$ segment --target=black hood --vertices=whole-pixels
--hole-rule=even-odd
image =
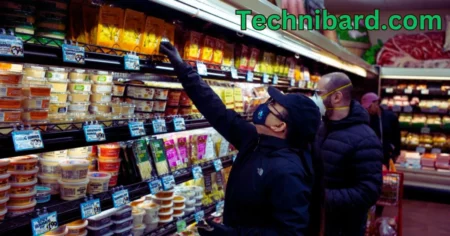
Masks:
[[[349,115],[345,118],[341,120],[331,120],[325,119],[325,123],[329,128],[336,129],[340,129],[344,128],[358,124],[369,124],[370,117],[367,111],[362,107],[360,103],[354,100],[351,101]]]

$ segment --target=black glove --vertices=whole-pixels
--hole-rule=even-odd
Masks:
[[[212,220],[206,220],[206,221],[209,226],[213,228],[213,230],[211,231],[209,231],[203,228],[198,228],[198,231],[201,236],[230,236],[235,235],[234,229],[226,226],[225,225],[216,223]]]
[[[166,41],[162,40],[160,44],[160,49],[159,51],[168,57],[172,65],[176,69],[180,67],[184,62],[176,48],[169,42],[171,41]]]

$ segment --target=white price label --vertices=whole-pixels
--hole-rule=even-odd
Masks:
[[[82,218],[83,219],[93,216],[94,216],[101,213],[101,209],[100,200],[98,199],[94,199],[80,204],[80,207]]]
[[[201,62],[197,62],[197,71],[199,75],[203,76],[207,76],[208,74],[207,70],[207,66],[205,64]]]
[[[192,166],[192,171],[194,179],[195,180],[197,180],[203,178],[203,174],[202,169],[200,166],[194,166],[193,168]]]
[[[131,136],[132,137],[136,137],[145,136],[146,134],[145,128],[144,127],[143,122],[129,122],[129,124],[128,124]]]
[[[140,69],[140,61],[139,56],[131,54],[128,54],[124,56],[124,69],[127,70],[134,70],[136,71]]]
[[[262,82],[265,83],[269,83],[269,75],[266,73],[264,73],[262,78]]]
[[[163,190],[162,187],[162,183],[161,181],[157,179],[158,180],[154,180],[150,182],[148,182],[148,184],[151,194],[153,194],[154,195]]]
[[[175,184],[175,180],[173,175],[170,175],[162,177],[161,182],[162,180],[163,189],[166,190],[170,190],[174,188]]]
[[[221,159],[217,159],[213,162],[216,172],[217,172],[223,169],[223,167]]]
[[[184,118],[180,117],[176,117],[173,119],[174,129],[176,131],[181,131],[186,130],[186,127]]]
[[[386,88],[385,91],[387,93],[393,93],[393,88]]]
[[[204,211],[199,211],[195,213],[194,216],[195,220],[197,223],[201,222],[204,218]]]
[[[40,131],[38,130],[22,130],[20,131],[14,131],[12,132],[12,136],[14,147],[16,152],[23,151],[39,149],[45,148],[44,147]]]
[[[412,94],[413,90],[410,88],[408,88],[404,90],[404,93],[407,94]]]
[[[278,84],[278,76],[276,74],[273,76],[272,83],[273,84],[275,85]]]
[[[238,74],[238,72],[236,68],[232,67],[231,70],[231,77],[234,79],[239,79]]]
[[[166,123],[164,119],[157,119],[152,121],[153,129],[154,133],[156,134],[160,133],[164,133],[168,131],[167,130]]]
[[[254,77],[254,75],[252,71],[248,71],[247,74],[246,79],[248,82],[252,82]]]
[[[54,229],[58,228],[57,212],[52,212],[42,215],[38,216],[38,217],[31,220],[31,223],[33,236],[36,236],[44,234]]]
[[[62,46],[63,56],[63,61],[66,62],[80,64],[85,64],[85,48],[74,45],[63,44]]]
[[[124,189],[116,192],[112,194],[112,198],[113,202],[115,208],[118,208],[123,206],[129,203],[129,194],[128,190]]]
[[[427,89],[422,89],[421,92],[422,95],[428,95],[429,94],[429,90]]]
[[[106,138],[103,127],[102,125],[85,125],[83,128],[86,140],[86,142],[94,142],[105,141],[106,139]]]

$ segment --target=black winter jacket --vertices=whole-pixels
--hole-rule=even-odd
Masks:
[[[349,115],[344,119],[337,121],[325,120],[319,132],[315,147],[315,151],[324,162],[325,210],[325,229],[326,235],[335,235],[354,236],[364,235],[363,231],[366,221],[369,208],[375,204],[381,192],[382,180],[382,164],[383,154],[380,140],[369,126],[369,116],[366,110],[356,101],[352,101]]]
[[[240,151],[233,165],[227,184],[224,212],[224,225],[233,228],[233,235],[307,235],[309,219],[308,209],[311,198],[311,189],[313,185],[312,163],[310,154],[290,148],[285,140],[258,134],[255,126],[243,119],[234,110],[227,110],[221,100],[190,66],[185,64],[177,68],[179,79],[188,95],[199,110],[217,131]]]

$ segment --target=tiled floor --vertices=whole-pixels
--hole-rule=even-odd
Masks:
[[[403,202],[403,236],[450,236],[450,204],[443,204],[429,202],[410,200],[405,199]],[[396,208],[385,208],[383,215],[391,216],[396,214]],[[447,201],[450,203],[450,199]]]

